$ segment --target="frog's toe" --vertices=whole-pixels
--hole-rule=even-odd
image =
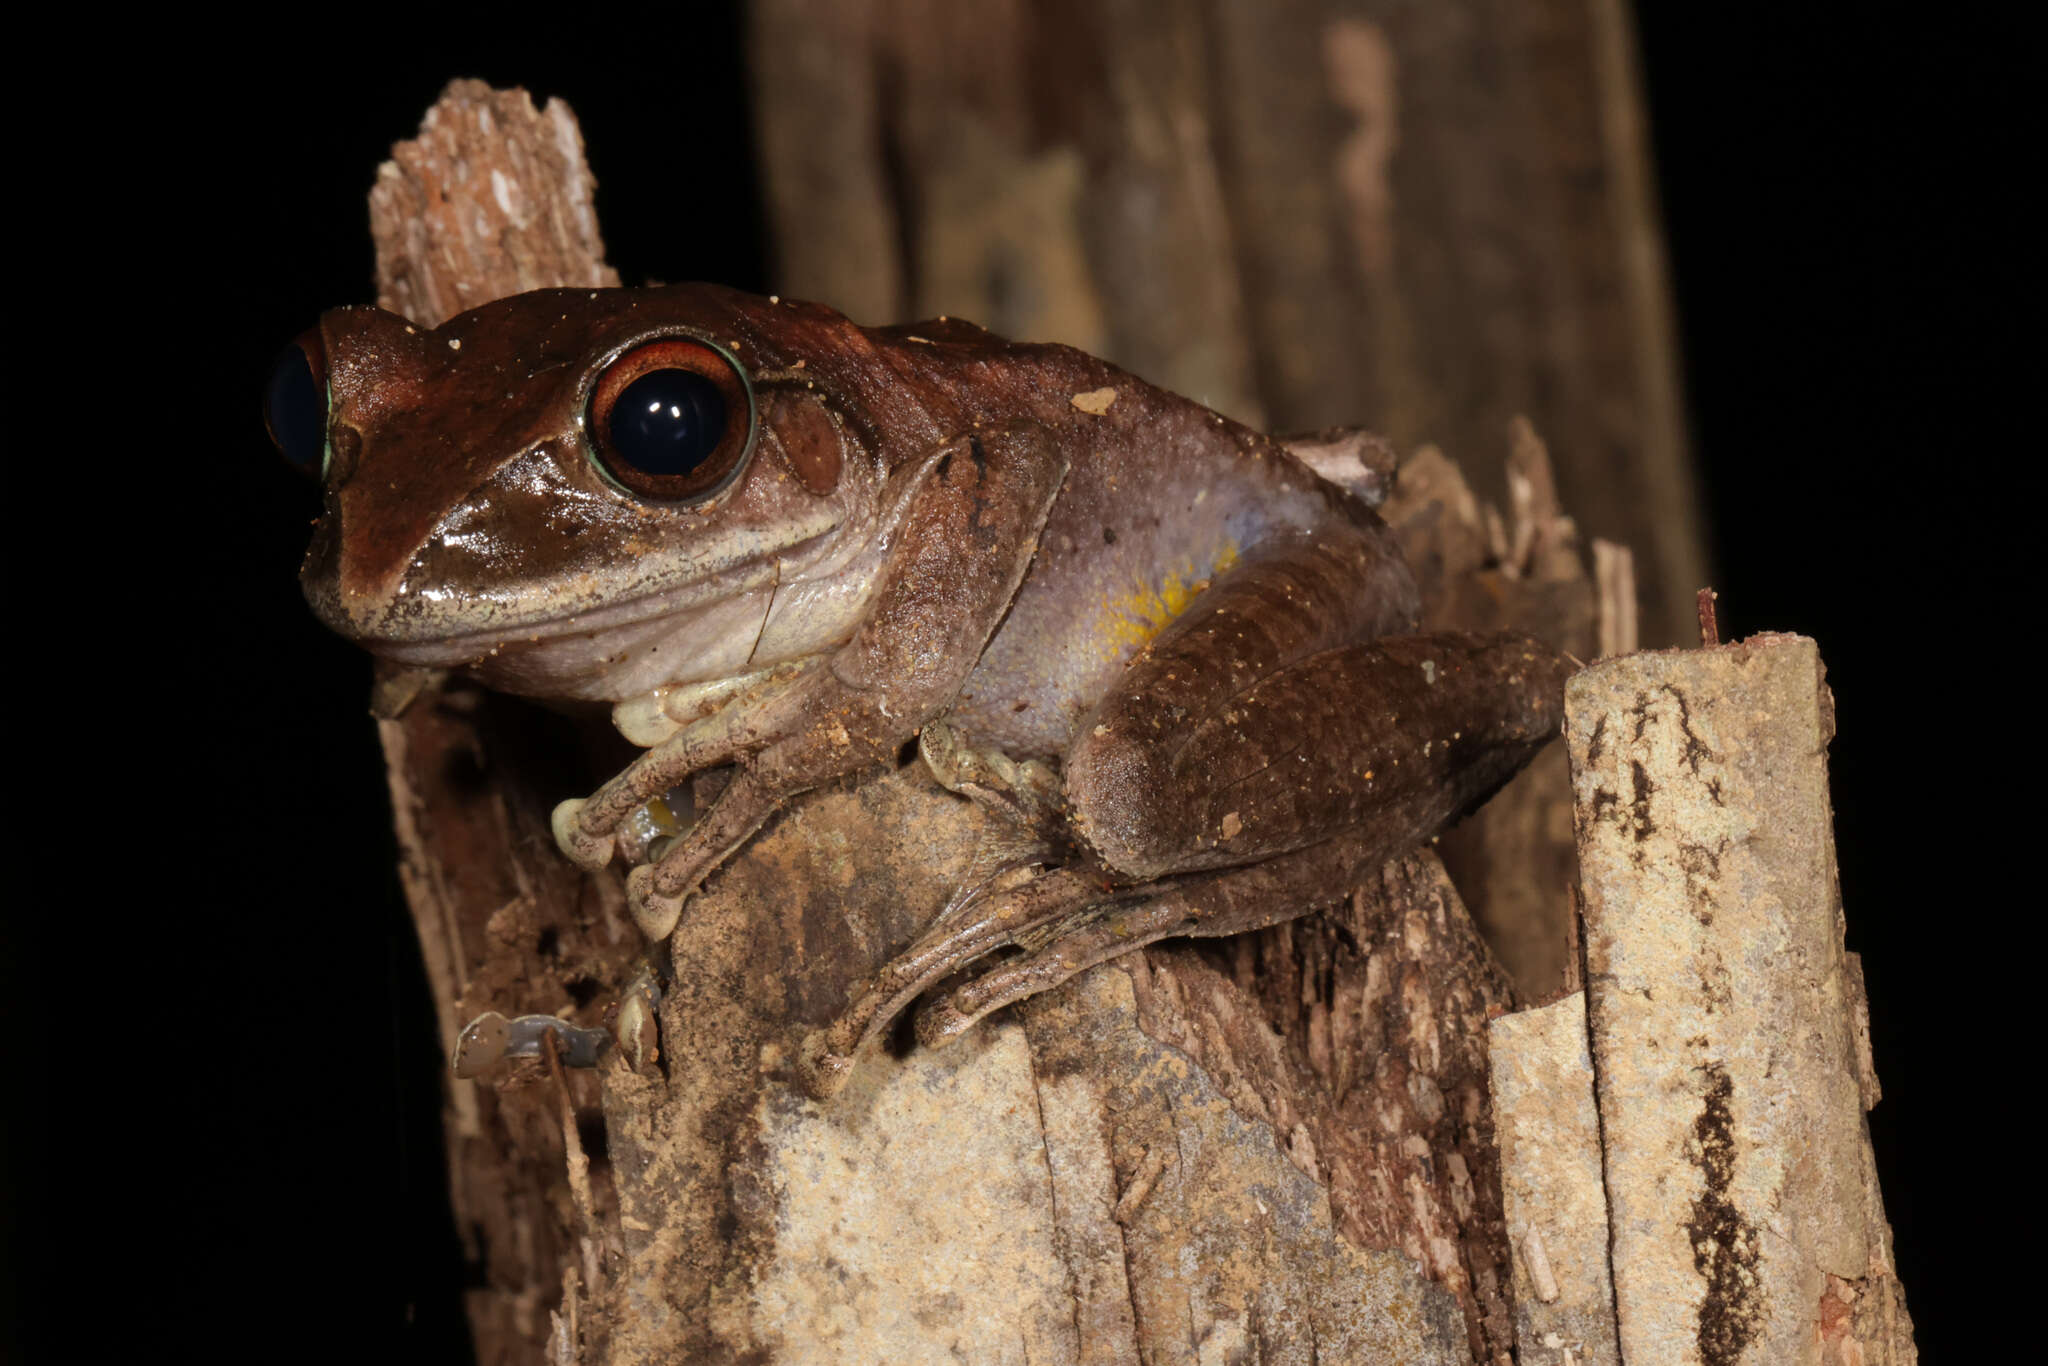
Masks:
[[[982,1016],[963,1013],[952,995],[946,995],[927,1003],[918,1010],[915,1020],[915,1031],[920,1044],[929,1047],[937,1047],[955,1040],[973,1027]]]
[[[798,1069],[803,1088],[814,1098],[821,1101],[829,1099],[843,1088],[852,1071],[853,1055],[834,1048],[829,1029],[820,1028],[809,1033],[799,1046]]]
[[[586,801],[579,798],[566,800],[557,805],[552,814],[551,827],[558,846],[565,856],[578,866],[592,872],[601,870],[608,865],[614,855],[615,839],[611,834],[597,835],[584,830],[580,817]]]
[[[1017,761],[996,749],[974,747],[965,733],[940,721],[926,725],[919,735],[919,752],[929,772],[943,786],[1026,829],[1039,832],[1043,839],[1058,829],[1062,801],[1059,778],[1049,766],[1036,760]]]
[[[664,940],[673,932],[680,918],[685,896],[664,894],[656,890],[657,865],[643,864],[633,869],[627,879],[627,896],[629,908],[642,932],[651,940]]]

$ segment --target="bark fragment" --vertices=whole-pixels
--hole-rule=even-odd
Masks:
[[[1525,1366],[1562,1366],[1569,1360],[1587,1366],[1618,1363],[1612,1278],[1609,1267],[1607,1203],[1602,1181],[1599,1115],[1595,1105],[1593,1069],[1587,1039],[1584,993],[1575,992],[1547,1006],[1494,1019],[1489,1028],[1492,1086],[1509,1241],[1515,1250],[1515,1330],[1518,1359]]]

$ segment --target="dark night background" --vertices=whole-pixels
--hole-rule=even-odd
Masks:
[[[142,1099],[122,1092],[112,1132],[52,1088],[15,1097],[23,1119],[8,1127],[16,1260],[93,1293],[98,1276],[134,1277],[155,1307],[105,1327],[232,1358],[275,1355],[312,1323],[318,1355],[462,1361],[461,1266],[445,1209],[437,1091],[443,1056],[397,887],[381,766],[365,709],[368,661],[310,619],[294,579],[316,497],[268,451],[257,396],[274,351],[327,307],[371,297],[364,196],[377,164],[456,74],[567,98],[583,123],[609,255],[626,280],[701,278],[767,289],[736,18],[722,6],[670,11],[659,33],[577,31],[507,40],[277,43],[263,62],[170,78],[130,110],[122,157],[152,167],[146,223],[129,222],[113,314],[177,406],[146,446],[166,502],[144,506],[142,536],[169,543],[124,560],[118,592],[150,598],[177,584],[174,622],[148,671],[115,682],[124,711],[156,738],[148,767],[116,779],[125,816],[169,825],[165,873],[97,837],[81,868],[125,891],[40,907],[43,1020],[105,1019],[110,1041],[54,1059],[66,1085],[107,1085],[131,1059],[162,1082]],[[1648,4],[1642,57],[1685,349],[1696,453],[1710,494],[1724,634],[1793,629],[1818,638],[1837,697],[1840,733],[1830,752],[1849,943],[1864,954],[1884,1101],[1870,1117],[1904,1282],[1926,1360],[1963,1359],[1973,1209],[2003,1205],[2000,1103],[1956,1065],[1995,1043],[2001,983],[1984,977],[2013,921],[1994,877],[2014,808],[1972,783],[2017,758],[2000,662],[2012,624],[1990,622],[2019,559],[1996,514],[2020,499],[1992,419],[2004,391],[1999,361],[2021,331],[1987,185],[1956,150],[2011,122],[2014,85],[1989,69],[2013,37],[1894,28],[1847,6],[1746,22],[1722,10]],[[55,1159],[89,1153],[114,1205],[98,1220],[63,1217],[85,1246],[59,1263],[43,1245],[44,1149]],[[35,1281],[3,1277],[24,1326],[55,1303]],[[135,982],[185,985],[169,999],[137,999]]]

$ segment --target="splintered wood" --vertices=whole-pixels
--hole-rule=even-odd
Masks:
[[[1550,1005],[1498,1018],[1489,1028],[1496,1135],[1500,1147],[1504,1205],[1514,1264],[1515,1335],[1522,1366],[1612,1366],[1617,1360],[1598,1114],[1586,1034],[1584,994],[1575,992]]]
[[[1493,1062],[1510,1226],[1518,1257],[1518,1339],[1524,1361],[1563,1362],[1564,1338],[1582,1335],[1577,1362],[1612,1361],[1591,1339],[1608,1327],[1576,1311],[1604,1300],[1603,1268],[1582,1255],[1588,1230],[1584,1045],[1589,1028],[1607,1211],[1615,1331],[1622,1360],[1705,1366],[1870,1366],[1916,1362],[1863,1117],[1870,1098],[1859,970],[1844,946],[1824,757],[1834,715],[1813,641],[1770,634],[1719,648],[1634,655],[1595,664],[1567,685],[1567,725],[1579,845],[1587,978],[1584,1017],[1571,996],[1542,1015],[1495,1022]]]

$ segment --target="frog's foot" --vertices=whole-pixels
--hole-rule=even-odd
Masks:
[[[919,734],[919,755],[938,783],[1034,833],[1042,844],[1054,844],[1064,811],[1060,780],[1051,767],[1036,760],[1015,761],[998,750],[974,747],[963,732],[939,720],[927,724]]]
[[[861,1046],[916,997],[953,973],[1004,947],[1015,946],[1022,954],[996,962],[927,1002],[917,1014],[917,1035],[925,1045],[952,1040],[997,1009],[1056,987],[1088,968],[1169,937],[1229,936],[1283,922],[1347,896],[1349,889],[1404,846],[1378,826],[1369,826],[1250,865],[1196,872],[1139,885],[1108,885],[1100,873],[1070,867],[1042,874],[1013,889],[996,892],[932,927],[916,945],[882,970],[837,1022],[807,1039],[802,1059],[813,1093],[827,1096],[841,1085]]]
[[[822,1098],[839,1090],[861,1049],[917,996],[962,967],[1040,927],[1062,922],[1108,895],[1098,875],[1074,869],[1057,869],[988,893],[943,918],[907,950],[879,971],[831,1025],[813,1032],[802,1046],[802,1065],[811,1090]]]
[[[918,1008],[915,1030],[920,1043],[934,1047],[959,1037],[988,1014],[1058,986],[1091,967],[1168,937],[1228,931],[1202,925],[1202,909],[1176,890],[1150,900],[1094,906],[1015,940],[1025,953],[1006,960]]]
[[[586,799],[571,799],[554,808],[551,825],[557,844],[571,861],[592,872],[603,868],[621,851],[631,856],[644,853],[655,832],[633,830],[635,822],[646,823],[652,806],[694,774],[732,762],[760,743],[760,736],[775,734],[783,718],[779,708],[801,701],[803,685],[819,676],[816,667],[808,663],[801,669],[772,671],[747,677],[748,691],[723,699],[724,708],[697,718],[656,743]],[[636,733],[631,722],[623,722],[630,739]],[[651,819],[659,826],[662,817],[657,812]]]
[[[628,906],[643,933],[651,940],[667,939],[678,923],[684,902],[715,867],[764,825],[789,794],[741,765],[716,800],[687,830],[668,841],[655,861],[633,868],[626,881]]]

